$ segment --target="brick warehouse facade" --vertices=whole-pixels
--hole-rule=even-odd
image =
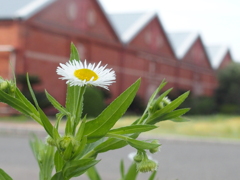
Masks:
[[[27,72],[31,75],[38,75],[43,82],[35,88],[39,90],[45,89],[63,104],[65,100],[66,86],[64,81],[60,80],[55,71],[57,66],[61,63],[68,61],[70,50],[70,43],[73,42],[78,49],[82,60],[86,59],[90,62],[96,62],[101,61],[109,67],[115,69],[117,76],[117,82],[109,88],[114,98],[140,77],[142,78],[141,86],[138,94],[146,100],[164,78],[168,81],[167,88],[172,87],[183,90],[191,90],[194,95],[212,95],[217,83],[215,71],[211,66],[209,58],[205,50],[202,42],[200,36],[195,39],[186,51],[183,57],[179,58],[176,54],[168,37],[162,26],[157,14],[152,14],[130,37],[127,42],[123,42],[101,5],[97,0],[49,0],[48,4],[42,4],[32,12],[22,15],[18,18],[5,18],[0,20],[0,73],[3,78],[11,79],[11,70],[13,67],[16,74],[23,74]],[[1,112],[6,112],[6,107],[2,107]]]

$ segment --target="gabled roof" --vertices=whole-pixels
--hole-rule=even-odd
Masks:
[[[150,21],[155,17],[158,15],[154,12],[149,12],[151,13],[138,13],[118,14],[110,14],[108,15],[111,23],[113,27],[118,35],[120,40],[125,44],[129,43]]]
[[[229,49],[227,46],[223,45],[216,45],[214,46],[207,46],[206,49],[207,52],[212,66],[214,69],[218,69],[220,65],[227,53],[228,53]]]
[[[27,19],[35,14],[41,10],[55,1],[57,0],[0,0],[0,20],[17,19]]]
[[[171,44],[175,54],[178,59],[182,59],[184,56],[188,51],[195,41],[199,36],[198,33],[192,32],[180,32],[176,33],[168,33],[167,35],[169,40]]]

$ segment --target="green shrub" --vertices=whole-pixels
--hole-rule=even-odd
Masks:
[[[240,114],[240,92],[239,94],[240,88],[240,63],[232,63],[225,68],[219,71],[218,73],[218,77],[219,85],[215,92],[215,98],[216,102],[218,105],[218,111],[222,113],[228,113],[226,114],[232,113],[236,113]]]
[[[83,116],[87,115],[87,117],[95,117],[99,115],[103,110],[106,106],[104,99],[104,96],[101,90],[95,87],[88,87],[85,93],[83,102],[84,102],[83,112]]]
[[[200,97],[191,97],[187,98],[185,102],[180,106],[183,107],[188,107],[192,109],[188,112],[189,116],[190,114],[195,115],[210,114],[214,114],[216,111],[216,104],[214,98],[210,97],[207,97],[204,96]]]

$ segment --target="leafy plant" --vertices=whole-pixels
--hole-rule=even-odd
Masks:
[[[47,144],[43,144],[36,139],[30,143],[40,168],[40,180],[68,180],[74,177],[80,176],[98,163],[97,154],[124,147],[124,146],[129,145],[136,149],[142,159],[137,162],[136,171],[142,172],[155,171],[158,165],[153,161],[149,160],[146,151],[153,153],[157,152],[160,145],[157,140],[137,140],[138,136],[143,132],[149,131],[157,128],[156,123],[167,120],[179,122],[186,121],[181,116],[189,110],[189,108],[177,109],[180,105],[187,97],[189,92],[183,94],[171,102],[167,96],[172,89],[167,90],[158,96],[161,89],[168,83],[164,80],[152,95],[141,117],[128,126],[113,129],[116,122],[122,117],[129,107],[137,93],[141,80],[139,79],[128,88],[121,94],[95,118],[88,120],[83,114],[83,101],[85,92],[89,85],[99,86],[106,89],[115,79],[114,74],[110,69],[106,69],[100,65],[90,64],[80,62],[78,53],[75,46],[71,43],[71,50],[70,61],[65,64],[60,64],[57,70],[58,74],[63,75],[62,79],[67,80],[67,93],[65,106],[61,105],[55,98],[45,91],[46,96],[51,103],[58,111],[55,124],[52,123],[40,107],[31,85],[28,74],[27,79],[28,87],[33,100],[33,104],[25,97],[17,87],[15,81],[0,81],[0,101],[6,103],[25,115],[30,117],[40,124],[44,128],[48,135]],[[63,117],[66,117],[66,123],[64,135],[59,132],[59,125]],[[51,169],[53,163],[56,171],[52,176]],[[0,171],[0,175],[7,177],[5,171]],[[121,175],[125,178],[131,175]]]

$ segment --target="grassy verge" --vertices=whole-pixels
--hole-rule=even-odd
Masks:
[[[240,140],[240,116],[217,115],[213,115],[209,116],[186,116],[188,117],[185,117],[191,121],[178,123],[170,121],[164,121],[157,124],[160,127],[150,132],[149,133],[153,134],[177,136],[190,136],[195,137],[218,138],[223,138],[236,139]],[[129,124],[134,121],[137,117],[125,117],[116,125],[119,126]]]

